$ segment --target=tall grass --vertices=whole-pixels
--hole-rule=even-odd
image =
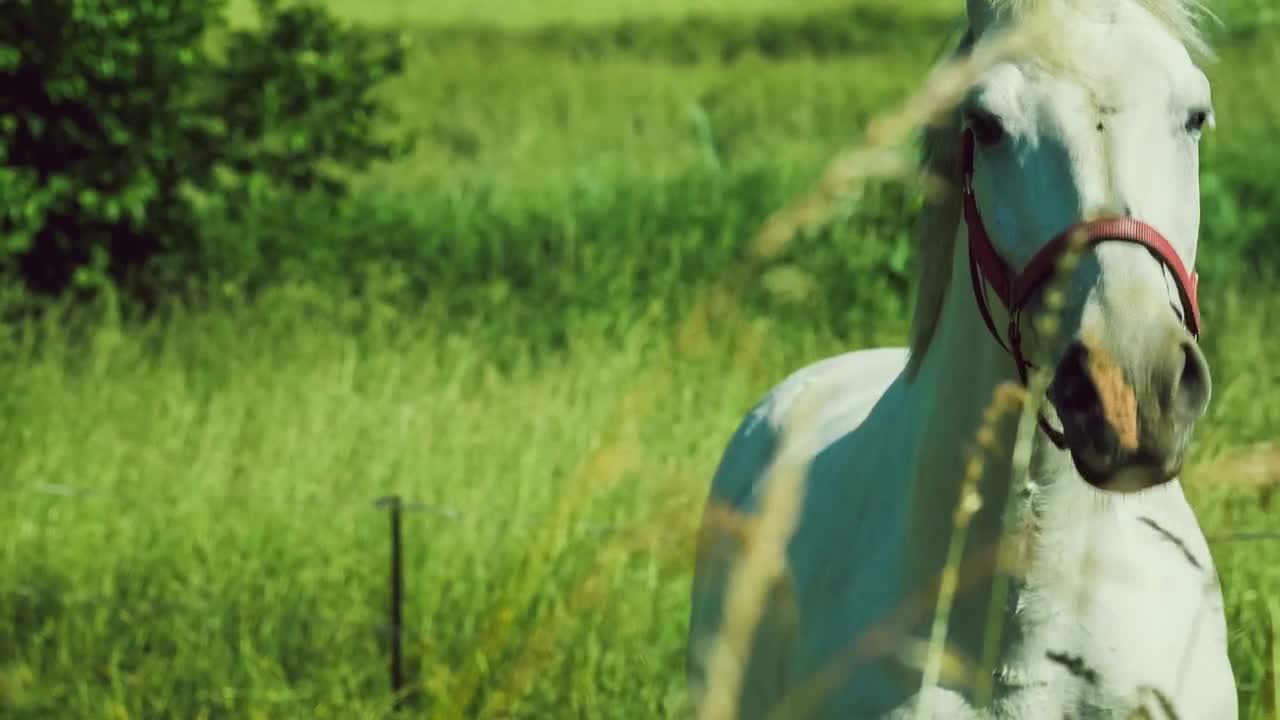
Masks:
[[[589,25],[660,20],[684,20],[694,17],[758,17],[762,15],[793,16],[848,6],[837,0],[801,0],[781,6],[768,0],[612,0],[606,2],[584,3],[573,0],[545,0],[541,2],[513,3],[500,0],[436,0],[428,4],[418,0],[370,0],[363,2],[348,0],[319,0],[341,17],[377,25],[408,25],[432,27],[451,27],[480,24],[508,29],[527,29],[558,23]],[[942,0],[923,0],[914,6],[914,13],[950,14],[956,9]],[[252,17],[252,0],[231,0],[231,15],[240,19]],[[858,5],[901,10],[900,6],[891,0],[862,0]]]
[[[260,252],[259,265],[213,298],[142,321],[123,321],[109,302],[95,310],[57,310],[0,330],[0,713],[7,717],[387,717],[393,701],[386,683],[385,518],[372,503],[391,491],[425,505],[406,520],[410,708],[432,717],[671,717],[684,711],[683,658],[694,529],[716,461],[744,409],[791,369],[851,347],[903,342],[906,326],[906,231],[916,203],[910,187],[888,181],[865,190],[827,230],[799,236],[727,298],[744,298],[730,330],[714,312],[690,315],[707,286],[738,259],[769,213],[802,188],[870,115],[918,81],[929,58],[879,54],[670,65],[623,52],[597,64],[531,45],[523,34],[486,59],[464,44],[423,46],[415,73],[393,91],[409,119],[432,137],[412,160],[367,177],[362,201],[336,209],[298,198],[249,209],[243,253]],[[1242,266],[1276,226],[1266,196],[1276,177],[1259,142],[1275,115],[1229,120],[1224,107],[1249,107],[1245,72],[1219,85],[1222,139],[1209,141],[1202,292],[1215,399],[1197,434],[1187,486],[1222,575],[1244,718],[1274,717],[1280,542],[1243,535],[1273,530],[1274,432],[1280,421],[1280,378],[1270,368],[1269,315],[1280,303],[1257,272],[1273,258]],[[1261,73],[1255,45],[1237,52]],[[510,22],[538,24],[527,8]]]
[[[832,334],[753,319],[751,339],[728,343],[712,333],[701,353],[689,354],[654,324],[639,323],[622,343],[578,337],[571,353],[535,365],[517,361],[520,339],[457,333],[407,317],[356,329],[350,319],[368,313],[282,289],[248,307],[180,312],[138,328],[102,321],[75,337],[56,322],[10,334],[0,371],[6,379],[0,423],[0,516],[7,531],[0,552],[0,605],[11,620],[0,625],[0,706],[11,717],[198,716],[379,717],[391,706],[385,678],[385,517],[372,508],[375,498],[392,491],[442,509],[408,517],[408,655],[420,702],[465,716],[493,702],[532,716],[645,717],[675,715],[683,692],[683,649],[693,532],[711,472],[743,409],[784,372],[846,346]],[[1257,371],[1269,354],[1265,318],[1280,302],[1228,288],[1206,289],[1208,308],[1249,302],[1253,312],[1220,312],[1208,350],[1218,384],[1211,416],[1202,423],[1188,489],[1212,543],[1227,595],[1232,655],[1248,717],[1266,718],[1275,631],[1267,606],[1280,587],[1280,542],[1231,538],[1276,527],[1263,498],[1276,479],[1275,467],[1251,474],[1204,463],[1245,442],[1271,437],[1279,421],[1277,377]],[[639,375],[659,380],[633,393]]]

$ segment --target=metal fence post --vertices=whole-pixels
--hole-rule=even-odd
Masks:
[[[403,506],[400,496],[392,495],[381,499],[378,504],[389,509],[391,550],[390,559],[390,589],[389,622],[391,654],[390,672],[391,680],[391,688],[396,697],[395,703],[397,707],[401,704],[404,685],[402,658],[402,619],[403,585],[402,537],[401,523]]]

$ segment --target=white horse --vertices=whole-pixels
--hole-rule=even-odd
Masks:
[[[1198,136],[1212,121],[1209,84],[1192,57],[1204,51],[1191,0],[968,0],[969,32],[956,55],[975,52],[1032,10],[1054,13],[1053,45],[989,67],[948,121],[927,131],[924,168],[950,179],[956,191],[926,203],[919,240],[921,278],[909,348],[867,350],[834,357],[802,369],[771,390],[743,422],[728,446],[713,483],[710,502],[754,514],[784,431],[796,431],[807,467],[799,521],[786,549],[789,577],[771,596],[743,667],[739,717],[765,717],[785,698],[799,700],[813,677],[831,679],[805,717],[861,718],[917,717],[917,702],[927,695],[938,718],[1120,718],[1142,705],[1156,718],[1173,709],[1181,720],[1235,720],[1238,710],[1219,584],[1210,551],[1177,479],[1187,441],[1210,400],[1210,370],[1196,343],[1200,323],[1192,272],[1199,230]],[[1030,530],[1028,567],[1011,579],[993,677],[993,701],[978,708],[970,680],[921,693],[921,673],[902,657],[926,637],[933,595],[899,635],[883,623],[935,582],[945,564],[968,451],[997,386],[1022,381],[1030,364],[1054,370],[1025,488],[1011,486],[1015,423],[1000,423],[978,489],[984,502],[969,526],[968,548],[990,547],[998,540],[1010,492]],[[696,706],[709,685],[707,653],[717,634],[737,541],[708,521],[694,582],[688,661],[691,695]],[[946,638],[950,654],[981,659],[994,579],[976,560],[963,565]],[[1042,278],[1063,249],[1062,232],[1074,225],[1091,240],[1063,288],[1060,330],[1051,335],[1017,320],[1045,305]],[[813,424],[799,427],[798,406],[814,405]],[[857,647],[873,649],[858,663],[844,662]]]

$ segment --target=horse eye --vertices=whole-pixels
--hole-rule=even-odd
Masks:
[[[1194,135],[1199,135],[1207,125],[1211,125],[1211,114],[1208,110],[1202,109],[1191,110],[1188,116],[1185,126],[1186,131]]]
[[[968,123],[978,142],[985,146],[995,145],[1005,136],[1005,130],[1000,120],[993,114],[979,110],[969,110],[968,115]]]

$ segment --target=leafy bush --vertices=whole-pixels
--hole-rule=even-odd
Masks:
[[[341,25],[316,6],[259,0],[261,23],[254,29],[229,30],[224,21],[222,0],[12,0],[0,18],[0,139],[0,267],[36,292],[53,294],[112,281],[150,293],[162,286],[157,270],[174,274],[192,271],[180,261],[157,265],[151,261],[200,240],[199,207],[204,203],[232,209],[258,187],[284,187],[333,193],[341,190],[343,173],[389,155],[396,144],[375,134],[382,110],[369,91],[401,68],[402,48]]]

